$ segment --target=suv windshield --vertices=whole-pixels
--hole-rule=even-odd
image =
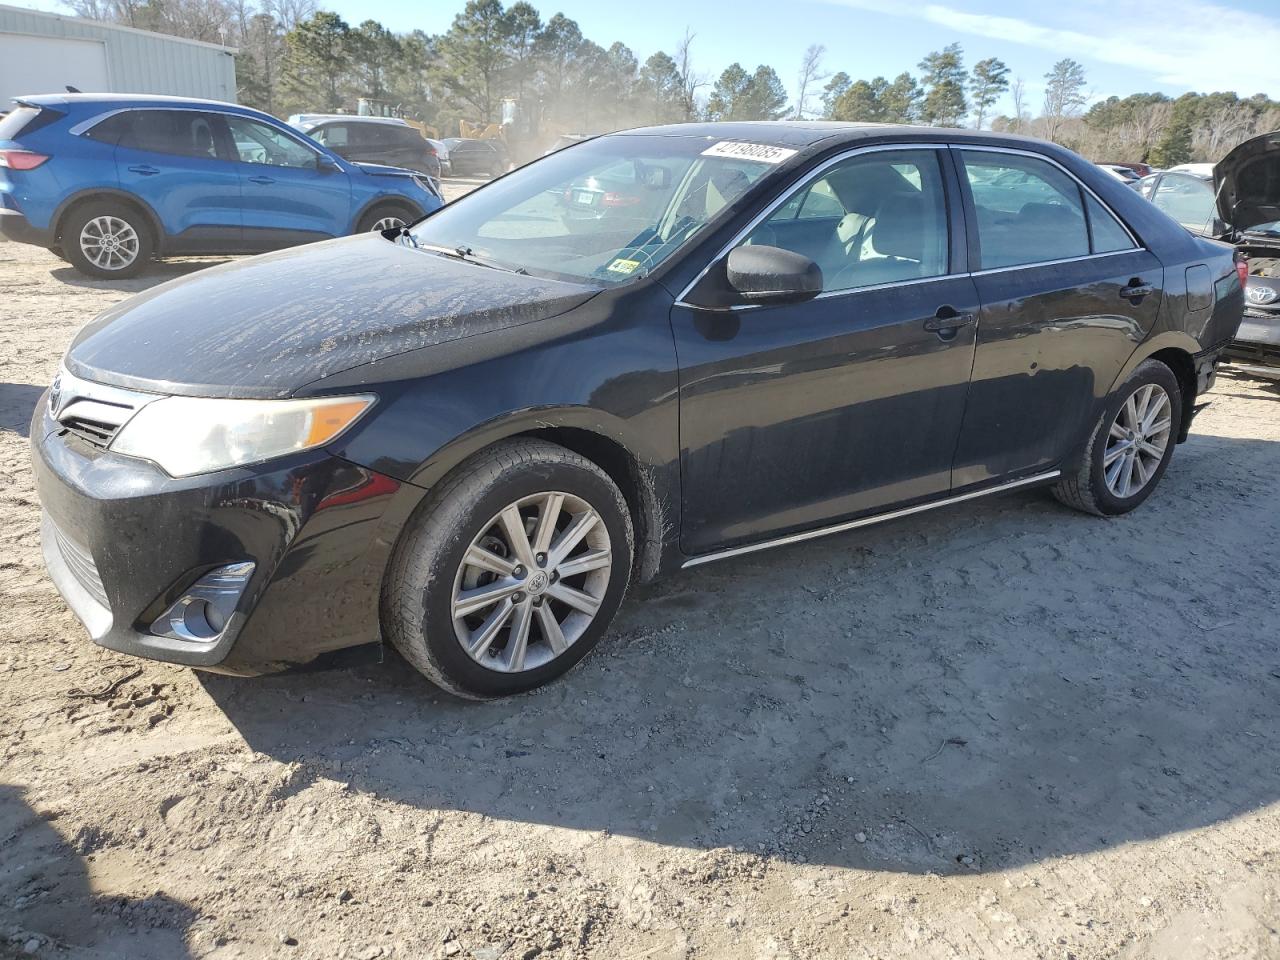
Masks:
[[[412,237],[420,247],[436,247],[539,276],[610,285],[641,277],[706,228],[792,151],[759,149],[753,152],[776,158],[769,161],[733,156],[723,143],[700,138],[623,135],[595,139],[537,161],[444,208],[412,229]]]

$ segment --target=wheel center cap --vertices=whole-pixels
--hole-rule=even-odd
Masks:
[[[537,571],[530,576],[526,583],[526,590],[532,595],[537,595],[542,593],[548,586],[548,577],[546,573],[542,571]]]

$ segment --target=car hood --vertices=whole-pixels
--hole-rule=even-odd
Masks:
[[[404,168],[381,164],[358,161],[348,161],[362,172],[375,176],[416,176],[415,172]]]
[[[1273,132],[1249,140],[1239,145],[1215,165],[1213,177],[1219,217],[1239,232],[1257,225],[1280,219],[1280,132]]]
[[[64,360],[71,373],[84,379],[138,390],[191,396],[279,398],[321,378],[406,352],[553,317],[580,305],[599,291],[595,287],[514,274],[401,246],[375,234],[361,234],[216,266],[157,287],[113,307],[80,330]]]

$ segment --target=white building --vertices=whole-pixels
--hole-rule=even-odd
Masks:
[[[0,4],[0,113],[10,108],[13,96],[66,92],[67,85],[86,93],[108,92],[182,96],[235,102],[236,98],[235,48],[179,38],[123,26]]]

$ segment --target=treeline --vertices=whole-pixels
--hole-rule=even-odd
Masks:
[[[925,57],[919,64],[920,78],[905,72],[890,80],[883,77],[855,81],[843,72],[831,76],[820,94],[824,116],[837,120],[985,127],[1039,137],[1058,142],[1096,161],[1146,162],[1161,168],[1192,161],[1215,162],[1238,144],[1254,136],[1280,129],[1280,103],[1260,94],[1243,99],[1234,93],[1186,94],[1174,99],[1160,93],[1140,93],[1121,98],[1113,96],[1084,109],[1089,100],[1085,68],[1070,58],[1058,61],[1044,77],[1044,97],[1037,114],[1027,100],[1025,79],[1011,76],[1008,66],[997,58],[984,59],[966,71],[961,46],[952,44]],[[994,106],[1008,95],[1014,111],[993,115]]]
[[[479,124],[503,121],[503,101],[515,101],[524,134],[591,133],[637,125],[696,120],[763,120],[795,117],[991,128],[1053,139],[1096,160],[1145,161],[1162,167],[1194,160],[1215,161],[1243,139],[1280,128],[1280,104],[1261,94],[1243,99],[1233,93],[1187,94],[1175,99],[1160,93],[1144,93],[1092,103],[1084,68],[1071,58],[1061,60],[1045,75],[1043,100],[1030,104],[1025,80],[994,56],[966,67],[962,46],[954,43],[924,56],[913,73],[863,79],[824,70],[825,48],[815,44],[806,49],[797,73],[794,101],[774,66],[730,64],[714,80],[694,68],[694,36],[688,33],[669,51],[654,52],[643,60],[621,41],[604,46],[584,36],[577,22],[558,12],[546,19],[526,0],[505,7],[501,0],[469,0],[444,34],[394,33],[372,19],[353,26],[334,13],[318,10],[314,0],[69,0],[79,15],[236,47],[240,101],[280,116],[307,111],[354,110],[359,97],[388,101],[410,117],[435,125],[444,137],[458,133],[460,119]]]

